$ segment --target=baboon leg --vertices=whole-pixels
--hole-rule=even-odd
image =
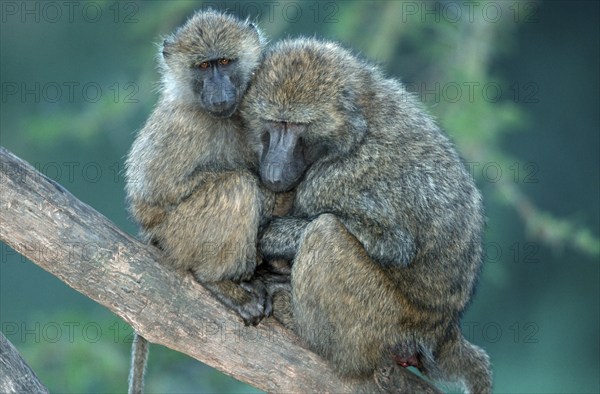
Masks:
[[[361,376],[371,374],[384,357],[389,354],[390,347],[399,341],[398,328],[402,312],[396,288],[380,267],[370,259],[357,239],[349,233],[336,216],[324,213],[308,225],[302,237],[292,270],[292,296],[295,316],[302,316],[296,323],[296,330],[316,352],[329,359],[340,373]]]
[[[266,299],[264,287],[254,282],[243,287],[238,283],[250,279],[256,265],[256,242],[261,210],[260,203],[260,190],[256,180],[250,174],[229,172],[223,177],[205,182],[195,192],[168,214],[167,219],[154,229],[155,237],[167,256],[175,265],[191,271],[198,282],[202,283],[224,304],[239,313],[246,324],[257,324],[264,315]]]
[[[225,176],[205,182],[190,196],[169,213],[167,218],[156,230],[155,236],[168,257],[180,267],[192,270],[200,282],[213,282],[223,280],[244,280],[250,277],[256,267],[256,243],[260,214],[260,191],[256,180],[248,174],[230,172]]]

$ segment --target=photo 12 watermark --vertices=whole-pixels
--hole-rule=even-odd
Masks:
[[[1,1],[0,6],[0,20],[4,23],[8,22],[31,23],[47,23],[51,24],[62,23],[98,23],[104,21],[110,21],[114,23],[139,23],[139,3],[132,1],[115,1],[111,2],[89,1]]]

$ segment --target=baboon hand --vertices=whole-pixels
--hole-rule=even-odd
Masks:
[[[250,325],[255,326],[265,317],[271,315],[272,307],[271,297],[268,296],[266,288],[262,281],[256,279],[246,282],[241,282],[241,287],[248,292],[246,300],[238,305],[237,310],[238,314],[242,317],[246,326]]]
[[[281,290],[291,292],[291,265],[286,261],[282,259],[273,259],[275,260],[268,261],[258,267],[253,280],[261,283],[256,286],[261,286],[266,289],[265,316],[268,317],[273,314],[273,299],[276,292]]]

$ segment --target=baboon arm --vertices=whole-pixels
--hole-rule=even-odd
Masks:
[[[168,204],[177,205],[189,198],[199,187],[218,187],[221,183],[226,182],[232,178],[235,178],[246,172],[241,170],[219,171],[212,171],[200,168],[196,168],[193,172],[184,176],[174,177],[170,180],[169,187],[164,195],[164,199]],[[249,179],[252,176],[248,175]]]
[[[289,217],[275,217],[263,232],[259,244],[260,249],[264,257],[268,259],[279,258],[291,261],[294,259],[299,245],[299,241],[306,227],[311,221],[307,219]]]
[[[385,267],[404,267],[408,265],[414,260],[416,253],[416,244],[410,233],[398,227],[387,229],[368,219],[350,218],[346,217],[339,219],[353,236],[354,235],[363,246],[367,254],[375,261]],[[260,240],[260,249],[264,257],[268,259],[279,258],[290,261],[294,259],[299,245],[299,241],[306,227],[311,221],[303,218],[285,217],[273,219],[264,231]]]
[[[339,219],[353,236],[354,235],[363,246],[370,258],[384,267],[406,267],[414,260],[416,253],[416,244],[412,235],[407,231],[398,226],[387,228],[374,222],[373,220],[365,219],[343,217]]]
[[[202,187],[215,187],[233,178],[243,175],[250,179],[255,177],[250,172],[242,170],[216,171],[197,169],[187,175],[175,174],[157,175],[153,179],[148,181],[148,184],[143,191],[134,190],[131,194],[131,210],[136,220],[146,227],[146,222],[154,222],[156,218],[162,220],[166,210],[174,207],[185,201],[197,190]],[[137,218],[143,214],[147,214],[148,217]],[[139,213],[140,211],[152,209],[152,211]]]

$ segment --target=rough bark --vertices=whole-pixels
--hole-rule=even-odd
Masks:
[[[35,374],[18,352],[16,348],[12,345],[4,335],[0,331],[0,393],[48,393],[47,389],[39,380]]]
[[[184,353],[233,377],[269,392],[375,392],[393,388],[394,391],[437,392],[432,386],[408,371],[393,367],[377,379],[355,380],[341,380],[325,361],[305,348],[299,338],[269,318],[256,327],[245,327],[238,316],[225,308],[188,274],[160,264],[160,250],[145,245],[119,229],[105,217],[76,198],[61,186],[0,146],[0,239],[17,251],[76,290],[108,308],[123,319],[148,340]]]

